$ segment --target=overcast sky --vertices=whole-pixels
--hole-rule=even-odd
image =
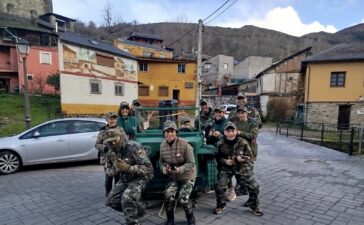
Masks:
[[[107,4],[112,5],[112,15],[115,21],[119,21],[130,22],[135,20],[140,24],[147,23],[185,21],[186,22],[197,23],[198,19],[204,19],[225,3],[225,5],[215,14],[204,21],[205,25],[212,26],[239,28],[245,25],[253,25],[278,31],[297,36],[301,36],[308,33],[324,31],[333,33],[356,24],[364,23],[364,0],[228,0],[187,0],[53,0],[53,7],[54,13],[60,14],[87,23],[92,20],[98,25],[104,24],[103,12]]]

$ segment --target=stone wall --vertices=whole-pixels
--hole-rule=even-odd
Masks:
[[[305,115],[306,113],[307,122],[324,123],[326,123],[337,124],[338,122],[339,106],[341,105],[348,104],[347,102],[344,102],[340,103],[309,103],[306,109]],[[364,102],[358,102],[354,103],[348,103],[352,104],[351,109],[350,120],[350,124],[358,124],[363,123],[364,125],[364,114],[358,114],[358,110],[364,109]]]
[[[0,13],[6,13],[17,16],[29,19],[34,18],[49,12],[53,12],[53,7],[52,0],[1,0],[0,3]]]

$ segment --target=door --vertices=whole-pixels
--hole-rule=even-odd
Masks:
[[[173,99],[179,100],[177,101],[180,102],[180,90],[173,90]]]
[[[76,120],[71,122],[71,134],[69,138],[69,156],[72,160],[91,159],[97,159],[98,155],[98,150],[94,147],[96,142],[97,136],[101,128],[107,124],[99,122],[93,121],[80,120]]]
[[[338,129],[346,130],[349,129],[350,123],[351,105],[341,105],[339,106],[338,123]]]
[[[35,162],[50,162],[61,161],[65,159],[69,153],[68,144],[68,138],[69,134],[67,133],[68,129],[68,121],[60,121],[56,122],[49,123],[32,130],[24,136],[27,138],[21,140],[22,144],[25,148],[27,153],[28,160],[30,163]]]

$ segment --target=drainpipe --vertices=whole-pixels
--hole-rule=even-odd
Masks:
[[[306,77],[307,81],[307,89],[306,89],[307,91],[306,96],[307,96],[305,104],[306,105],[305,110],[305,121],[303,122],[309,122],[307,121],[308,113],[308,106],[309,98],[310,82],[310,68],[311,67],[307,66],[307,72],[306,70],[307,79]]]

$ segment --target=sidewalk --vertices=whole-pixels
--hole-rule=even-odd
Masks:
[[[258,138],[259,150],[255,171],[256,177],[260,186],[260,197],[261,207],[265,214],[263,217],[256,217],[246,208],[242,207],[248,196],[242,196],[228,204],[226,209],[222,214],[216,215],[212,214],[212,210],[215,206],[215,193],[201,194],[195,212],[197,224],[222,225],[255,224],[320,225],[324,224],[341,225],[364,225],[364,158],[350,157],[346,154],[308,143],[278,135],[271,131],[263,129]],[[33,168],[8,176],[0,176],[0,225],[34,224],[38,225],[47,224],[91,225],[98,224],[110,225],[123,224],[124,220],[120,214],[104,206],[103,169],[98,165],[64,166],[41,169]],[[161,205],[160,201],[148,202],[148,214],[141,220],[141,224],[164,224],[164,220],[157,216]],[[179,206],[176,211],[176,224],[186,224],[185,216],[183,211]]]

